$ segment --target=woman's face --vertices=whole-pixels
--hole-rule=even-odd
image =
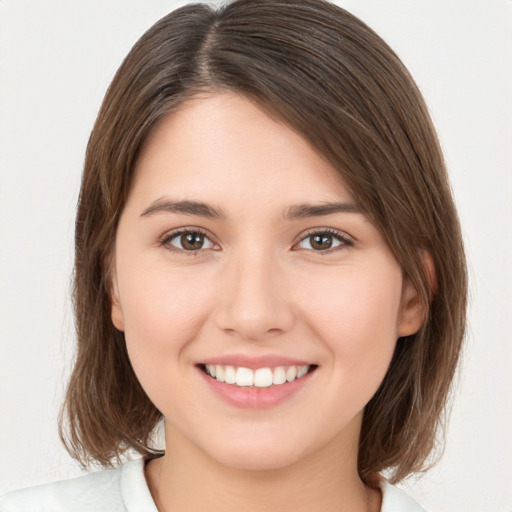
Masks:
[[[112,273],[112,318],[117,328],[125,332],[127,348],[135,373],[151,400],[166,418],[167,444],[179,438],[180,444],[232,467],[258,469],[283,467],[318,453],[340,449],[355,459],[363,409],[383,380],[399,336],[411,334],[419,327],[421,316],[415,291],[404,279],[400,268],[377,229],[363,214],[334,170],[296,132],[272,119],[246,98],[228,93],[194,98],[161,122],[146,145],[138,161],[134,181],[118,227]]]

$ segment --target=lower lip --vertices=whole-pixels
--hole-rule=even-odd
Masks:
[[[212,391],[224,401],[233,406],[246,409],[257,409],[273,407],[283,402],[291,397],[299,391],[310,379],[313,372],[307,374],[299,379],[279,385],[271,386],[265,388],[249,387],[242,387],[221,382],[211,377],[200,369],[198,369],[203,379]]]

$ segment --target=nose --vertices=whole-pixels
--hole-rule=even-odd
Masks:
[[[224,279],[219,279],[219,299],[215,314],[215,321],[217,326],[229,334],[236,335],[245,340],[252,341],[264,340],[281,334],[291,329],[295,321],[295,315],[290,287],[286,283],[286,274],[271,255],[258,250],[239,255],[227,264],[224,270]]]

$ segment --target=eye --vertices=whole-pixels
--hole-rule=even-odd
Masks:
[[[216,246],[208,237],[204,232],[196,229],[184,229],[167,235],[161,240],[161,245],[174,252],[187,252],[193,254],[204,249],[214,249]]]
[[[325,253],[323,254],[345,247],[350,247],[354,243],[341,233],[337,231],[328,229],[323,229],[325,230],[311,232],[301,240],[297,246],[298,248],[312,250],[316,252]]]

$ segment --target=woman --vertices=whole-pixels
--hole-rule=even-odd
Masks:
[[[56,510],[231,510],[343,510],[360,511],[423,510],[391,484],[425,468],[460,352],[465,320],[466,276],[460,231],[438,142],[421,95],[398,58],[376,34],[346,11],[320,0],[292,1],[238,0],[216,10],[202,4],[182,7],[161,20],[142,37],[124,61],[108,91],[89,142],[76,223],[75,304],[79,349],[63,413],[63,438],[72,454],[83,463],[116,464],[127,449],[136,449],[144,458],[81,478],[6,495],[1,510],[47,509]],[[165,421],[166,454],[154,449],[151,438],[162,417]]]

